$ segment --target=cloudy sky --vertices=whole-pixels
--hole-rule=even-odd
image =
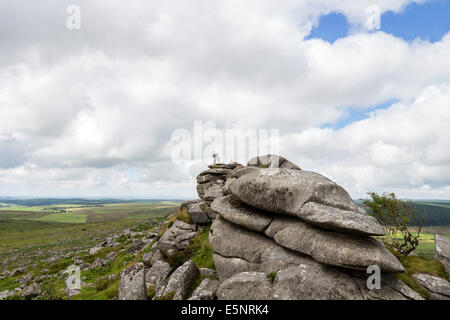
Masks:
[[[324,174],[343,186],[357,199],[369,191],[394,191],[401,197],[450,199],[450,1],[400,0],[228,0],[224,1],[206,0],[84,0],[1,0],[0,5],[0,196],[191,198],[195,196],[195,177],[205,166],[188,162],[179,163],[173,160],[173,133],[180,129],[192,132],[195,121],[212,123],[220,130],[230,125],[245,129],[279,129],[279,152],[302,168]],[[67,8],[76,4],[80,10],[80,29],[74,28],[77,15]],[[376,11],[381,13],[380,28],[376,28]]]

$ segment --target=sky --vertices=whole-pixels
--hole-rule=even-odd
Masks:
[[[450,0],[295,0],[208,1],[204,0],[67,1],[63,0],[2,0],[0,4],[0,196],[55,197],[84,197],[196,198],[195,177],[210,161],[210,149],[205,148],[200,162],[193,151],[180,161],[175,150],[197,150],[194,127],[199,123],[222,134],[228,128],[262,132],[277,130],[277,151],[303,169],[321,173],[341,185],[355,198],[364,197],[367,192],[394,192],[401,198],[450,199]],[[245,155],[221,155],[223,161],[247,162],[253,155],[249,149]],[[188,139],[176,140],[179,132],[192,136]]]

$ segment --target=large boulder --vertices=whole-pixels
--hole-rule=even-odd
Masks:
[[[189,260],[181,266],[174,271],[170,277],[166,287],[162,295],[158,295],[159,298],[169,295],[173,293],[173,300],[183,300],[187,298],[190,290],[192,286],[197,278],[199,274],[198,268],[196,267],[195,263]]]
[[[443,265],[445,269],[448,276],[450,277],[450,239],[446,237],[439,235],[436,234],[435,239],[435,256]]]
[[[297,266],[303,263],[310,263],[311,259],[301,254],[293,252],[278,245],[272,240],[266,237],[262,234],[247,230],[227,221],[220,216],[218,216],[211,226],[209,237],[210,246],[213,252],[213,260],[220,280],[223,281],[234,274],[247,271],[260,271],[268,273],[283,269],[292,266]]]
[[[270,223],[273,219],[273,217],[266,213],[261,211],[262,210],[255,209],[243,203],[235,198],[231,195],[215,199],[211,205],[212,209],[220,214],[226,220],[239,225],[247,228],[254,231],[262,232]]]
[[[188,299],[191,300],[213,300],[216,296],[216,292],[220,284],[220,281],[216,279],[208,278],[204,278],[200,284],[194,291],[191,298]]]
[[[231,182],[229,188],[232,194],[245,203],[253,207],[266,211],[298,217],[310,223],[326,228],[343,232],[373,235],[385,235],[384,230],[373,217],[366,214],[364,210],[355,204],[348,193],[341,187],[329,179],[317,173],[306,171],[287,169],[264,169],[248,173]]]
[[[360,270],[366,270],[369,265],[376,265],[384,272],[390,272],[397,273],[405,271],[402,265],[389,250],[386,249],[382,243],[372,238],[355,235],[349,235],[323,229],[310,225],[295,218],[285,217],[276,217],[265,231],[266,235],[275,240],[275,242],[284,247],[311,256],[316,260],[325,264]]]
[[[436,300],[450,300],[450,283],[442,278],[434,276],[427,274],[414,274],[413,277],[417,282],[429,292],[431,299]]]
[[[137,263],[123,270],[120,275],[120,281],[118,291],[118,300],[147,300],[146,288],[145,283],[145,268],[143,263]]]
[[[254,157],[250,159],[247,165],[250,166],[254,166],[260,168],[283,168],[297,170],[301,170],[300,167],[281,156],[269,154],[267,155]]]

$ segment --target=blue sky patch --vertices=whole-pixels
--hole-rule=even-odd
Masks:
[[[376,110],[387,109],[398,101],[393,99],[381,104],[368,108],[364,108],[350,107],[346,109],[346,116],[342,117],[333,123],[328,123],[321,126],[321,128],[331,128],[336,130],[343,128],[348,125],[354,122],[362,120],[369,117],[370,113]]]
[[[385,32],[408,41],[412,41],[418,38],[432,42],[440,41],[445,34],[450,30],[450,1],[446,0],[435,0],[421,4],[412,4],[396,15],[392,12],[387,12],[381,16],[381,30]]]
[[[343,14],[337,13],[331,13],[321,17],[318,26],[312,29],[311,33],[305,38],[307,40],[315,38],[319,38],[332,43],[336,40],[343,37],[347,36],[349,28],[348,22],[346,18]]]
[[[406,41],[412,41],[418,38],[432,42],[440,41],[445,34],[450,30],[450,0],[434,0],[421,4],[414,3],[407,6],[401,13],[385,12],[381,17],[381,29],[376,31],[381,31],[403,39]],[[332,43],[338,39],[347,36],[350,30],[350,26],[345,16],[338,13],[333,13],[322,16],[317,27],[313,28],[310,34],[305,39],[319,38]]]

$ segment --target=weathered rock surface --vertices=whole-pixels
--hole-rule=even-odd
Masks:
[[[291,267],[277,272],[273,285],[273,298],[283,300],[355,300],[363,298],[357,285],[350,276],[344,273],[317,263],[311,263],[307,264],[302,264],[296,267]]]
[[[266,274],[261,272],[243,272],[234,275],[222,282],[217,291],[217,297],[221,300],[268,300],[272,298],[272,288]]]
[[[368,290],[363,277],[354,277],[350,274],[332,267],[328,267],[316,262],[308,264],[302,264],[298,266],[284,269],[277,272],[272,285],[266,273],[258,272],[244,272],[236,274],[221,283],[217,293],[218,299],[231,300],[262,299],[285,300],[357,300],[370,299],[393,300],[423,300],[420,296],[392,275],[385,275],[381,289]]]
[[[247,165],[249,166],[253,166],[261,168],[283,168],[297,170],[301,170],[297,165],[293,163],[281,156],[269,154],[267,155],[254,157],[250,159]]]
[[[190,289],[195,281],[199,273],[198,269],[195,264],[190,259],[173,272],[162,295],[162,296],[166,296],[174,292],[173,300],[181,300],[186,299]],[[159,294],[158,297],[162,297]]]
[[[217,212],[225,219],[230,222],[243,226],[251,230],[262,232],[270,223],[274,219],[270,215],[257,209],[255,209],[247,205],[236,199],[231,195],[215,199],[211,205],[212,209]]]
[[[189,224],[183,221],[177,220],[164,234],[160,239],[156,245],[158,249],[163,250],[178,249],[182,249],[186,248],[189,244],[190,240],[195,236],[197,229],[196,225]]]
[[[434,276],[427,274],[414,274],[413,277],[416,281],[428,291],[431,299],[436,300],[450,300],[450,283],[442,278]]]
[[[435,239],[435,256],[443,265],[445,269],[448,276],[450,277],[450,239],[446,237],[439,235],[436,234]]]
[[[216,198],[224,195],[223,188],[228,174],[233,170],[224,165],[217,165],[213,167],[200,173],[197,177],[197,192],[200,198],[207,201],[212,201]]]
[[[188,299],[191,300],[213,300],[216,296],[216,292],[220,284],[220,281],[216,279],[206,278],[205,277],[200,284],[194,291],[191,298]]]
[[[145,276],[145,282],[146,288],[154,287],[156,293],[161,292],[165,287],[168,278],[172,270],[172,268],[167,262],[163,261],[156,261],[151,268],[146,271]]]
[[[210,245],[213,252],[213,259],[220,280],[223,281],[234,274],[246,271],[261,271],[268,273],[282,269],[291,266],[296,266],[302,263],[308,263],[311,259],[305,256],[286,249],[276,244],[273,240],[269,239],[263,235],[240,227],[227,221],[220,216],[218,216],[213,223],[210,230],[209,239]]]
[[[369,265],[378,265],[383,272],[405,272],[402,264],[378,241],[372,238],[344,234],[323,229],[310,225],[295,218],[285,217],[276,217],[266,230],[265,234],[279,244],[284,247],[310,256],[321,263],[353,269],[365,270]]]
[[[200,275],[208,277],[218,277],[217,271],[212,269],[206,268],[201,268],[199,269]]]
[[[118,292],[118,300],[147,300],[145,281],[145,269],[143,263],[137,263],[122,271],[120,275],[120,282]]]

